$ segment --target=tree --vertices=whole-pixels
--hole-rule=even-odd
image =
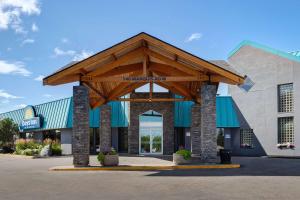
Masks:
[[[6,118],[1,120],[0,121],[0,146],[12,146],[14,141],[14,135],[18,134],[19,130],[18,125],[15,123],[14,123],[12,119]]]

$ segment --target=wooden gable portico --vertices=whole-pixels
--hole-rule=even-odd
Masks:
[[[83,85],[89,88],[89,98],[90,106],[93,108],[114,100],[131,101],[176,101],[191,100],[200,103],[199,89],[204,82],[209,82],[213,84],[217,84],[221,82],[232,84],[242,84],[244,78],[233,71],[225,65],[221,66],[217,63],[207,61],[180,49],[148,34],[142,32],[130,38],[96,54],[79,62],[75,62],[44,78],[43,85],[56,85],[79,81]],[[165,88],[183,97],[182,99],[158,99],[152,98],[153,83]],[[150,91],[149,98],[145,99],[141,99],[119,98],[148,83],[150,83]]]
[[[150,35],[143,32],[79,62],[74,62],[43,79],[43,85],[58,85],[73,82],[79,82],[81,85],[73,87],[73,131],[72,142],[73,164],[76,166],[87,166],[89,163],[89,107],[93,108],[101,106],[100,133],[100,151],[104,151],[111,147],[110,107],[106,103],[117,100],[122,101],[147,102],[152,103],[170,101],[183,101],[190,100],[196,102],[192,109],[191,138],[191,146],[193,155],[201,155],[203,162],[214,162],[217,155],[215,101],[217,87],[220,82],[239,85],[243,83],[244,77],[232,70],[226,62],[222,61],[208,61],[200,58],[176,47]],[[137,153],[137,146],[139,142],[136,136],[139,132],[137,120],[137,116],[133,116],[130,120],[130,124],[128,128],[128,152],[133,154]],[[153,96],[153,85],[154,83],[169,90],[173,93],[182,96],[182,99],[174,98],[158,98]],[[131,93],[136,89],[148,83],[150,88],[148,98],[120,98],[125,95]],[[164,140],[168,147],[165,152],[171,154],[173,150],[172,145],[174,141],[174,133],[172,130],[171,121],[163,133],[167,140]]]

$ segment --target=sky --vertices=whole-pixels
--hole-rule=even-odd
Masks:
[[[41,81],[43,77],[52,73],[73,60],[80,60],[100,51],[141,32],[146,32],[176,46],[205,59],[227,59],[229,52],[244,40],[251,40],[284,51],[300,50],[300,30],[299,26],[300,12],[300,1],[296,0],[214,0],[207,1],[195,0],[167,0],[163,1],[155,0],[150,1],[144,0],[111,1],[89,0],[82,1],[60,0],[0,0],[0,113],[21,108],[27,105],[34,105],[62,98],[72,96],[72,86],[79,83],[56,86],[43,86]],[[227,86],[221,85],[219,93],[223,95],[227,95]]]

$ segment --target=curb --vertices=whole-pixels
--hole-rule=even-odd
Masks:
[[[84,167],[63,166],[61,166],[53,167],[48,170],[51,171],[150,171],[171,170],[180,170],[205,169],[233,169],[240,168],[240,164],[217,164],[215,165],[187,165],[167,166],[125,166],[105,167],[96,166]]]

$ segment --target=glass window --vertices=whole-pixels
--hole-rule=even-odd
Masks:
[[[280,117],[282,118],[278,118],[278,142],[279,144],[283,144],[287,143],[294,144],[294,124],[293,117]]]
[[[254,147],[253,140],[253,129],[240,129],[240,144],[241,148],[252,148]]]
[[[278,87],[278,106],[279,112],[292,112],[293,110],[293,85],[291,82],[290,84],[286,84],[280,85]]]

